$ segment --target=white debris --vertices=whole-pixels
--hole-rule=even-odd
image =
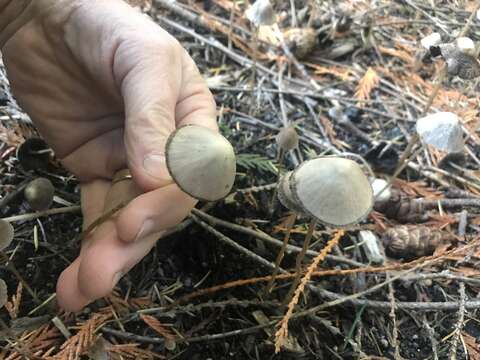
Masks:
[[[431,46],[433,46],[438,45],[441,41],[441,36],[439,33],[435,32],[421,39],[421,44],[425,49],[429,50]]]
[[[375,202],[384,202],[389,200],[391,196],[391,186],[387,187],[388,183],[385,179],[375,178],[371,183],[375,200]]]
[[[440,150],[448,152],[461,152],[464,147],[463,135],[461,125],[458,117],[456,114],[449,112],[439,112],[419,119],[416,124],[416,130],[423,142]]]
[[[360,242],[363,246],[367,257],[371,263],[378,264],[382,264],[385,259],[380,249],[379,245],[379,241],[376,235],[372,231],[366,230],[360,231],[358,236]]]

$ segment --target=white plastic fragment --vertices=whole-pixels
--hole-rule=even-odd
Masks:
[[[389,200],[391,196],[391,186],[387,187],[388,183],[385,179],[375,178],[371,183],[372,188],[375,201],[376,202],[384,202]]]
[[[371,263],[378,264],[382,264],[385,259],[380,249],[379,245],[379,241],[376,235],[372,231],[366,230],[360,231],[358,236],[360,242],[363,246],[367,257]]]
[[[276,23],[276,16],[272,5],[269,0],[257,0],[254,4],[247,9],[245,13],[246,18],[256,26],[260,26],[265,25],[270,26]]]
[[[417,120],[416,127],[416,131],[423,142],[438,149],[449,153],[454,152],[461,152],[464,147],[464,143],[462,134],[462,130],[458,116],[456,114],[449,112],[440,112],[423,117]]]
[[[431,46],[433,46],[438,45],[441,41],[441,36],[439,33],[435,32],[421,39],[421,44],[425,49],[429,50]]]

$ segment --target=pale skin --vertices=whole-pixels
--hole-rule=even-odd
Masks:
[[[81,184],[81,200],[85,228],[102,214],[112,177],[117,170],[128,167],[142,193],[130,202],[115,218],[104,223],[83,242],[80,255],[60,276],[57,286],[58,305],[69,311],[78,311],[92,301],[109,294],[122,276],[148,253],[158,238],[155,234],[178,223],[185,218],[196,202],[171,182],[164,160],[164,146],[169,134],[177,127],[187,124],[195,124],[217,129],[215,118],[216,110],[213,98],[193,61],[177,41],[164,30],[121,0],[0,0],[0,46],[13,93],[21,107],[29,114],[38,129],[67,169],[77,176]]]

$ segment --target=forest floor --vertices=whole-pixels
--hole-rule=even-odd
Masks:
[[[237,179],[231,195],[213,204],[200,203],[192,215],[160,242],[119,284],[111,296],[95,302],[78,314],[66,314],[55,307],[55,285],[60,272],[77,257],[82,219],[80,212],[45,213],[14,220],[15,238],[0,259],[0,276],[8,284],[9,302],[1,311],[0,359],[109,359],[274,359],[480,359],[480,183],[479,176],[480,157],[478,81],[446,75],[443,58],[430,58],[419,40],[436,31],[445,44],[462,35],[480,41],[479,1],[404,0],[276,1],[277,27],[285,33],[286,47],[278,39],[275,26],[253,27],[245,17],[246,2],[227,0],[181,1],[136,1],[138,7],[175,36],[194,58],[217,101],[220,130],[234,145],[237,155]],[[279,249],[288,230],[289,211],[277,203],[273,215],[270,210],[279,170],[290,169],[317,155],[359,154],[368,164],[377,178],[390,179],[410,139],[414,139],[416,120],[425,115],[441,111],[453,112],[461,119],[465,142],[464,154],[449,156],[427,144],[416,144],[405,168],[393,183],[395,195],[385,207],[376,207],[362,223],[340,230],[317,225],[304,264],[306,268],[315,257],[321,262],[298,300],[288,324],[288,336],[281,342],[275,334],[285,319],[285,298],[292,281],[295,260],[306,236],[309,219],[298,217],[290,233],[290,246],[280,266],[286,270],[269,294],[265,292]],[[53,158],[45,170],[25,171],[16,157],[16,148],[37,132],[9,95],[7,80],[2,76],[1,85],[5,93],[0,96],[0,208],[3,218],[32,213],[22,195],[22,185],[39,176],[48,177],[56,187],[55,209],[80,204],[78,182]],[[283,165],[278,162],[276,136],[283,127],[294,125],[300,137],[299,146],[285,156]],[[398,241],[409,257],[389,249],[390,241]],[[293,38],[284,32],[293,27],[303,28]],[[367,245],[379,247],[379,254],[373,254]],[[374,236],[373,245],[365,236]]]

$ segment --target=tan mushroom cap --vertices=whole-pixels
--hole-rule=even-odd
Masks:
[[[7,302],[8,300],[8,291],[7,286],[3,279],[0,279],[0,308],[3,308]]]
[[[11,243],[14,237],[14,229],[10,222],[0,219],[0,251],[1,251],[7,248]]]
[[[369,213],[373,205],[373,192],[369,180],[360,167],[355,161],[343,158],[331,157],[319,157],[305,162],[296,169],[290,177],[290,185],[293,199],[302,209],[307,214],[330,226],[341,227],[359,222]]]
[[[52,203],[54,195],[55,189],[51,181],[45,178],[38,178],[33,180],[25,187],[24,192],[25,197],[29,204],[32,209],[36,211],[42,211],[48,209]]]
[[[294,149],[298,146],[299,142],[299,136],[294,127],[290,126],[286,126],[288,127],[283,127],[277,135],[276,138],[276,142],[279,148],[285,151],[288,151]]]
[[[196,199],[208,201],[216,201],[228,195],[234,183],[236,171],[236,161],[233,148],[229,141],[217,132],[205,127],[194,125],[188,125],[178,129],[171,134],[166,144],[166,154],[167,166],[171,176],[179,187],[185,192]]]

